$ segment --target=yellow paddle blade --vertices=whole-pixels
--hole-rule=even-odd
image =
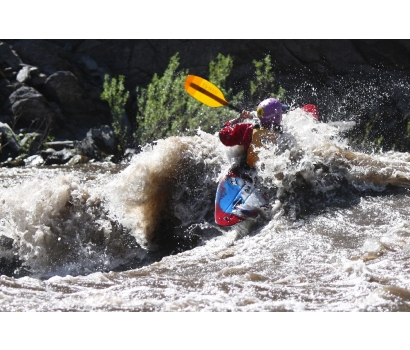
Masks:
[[[230,106],[228,102],[226,101],[224,96],[220,89],[213,84],[206,80],[198,76],[192,75],[188,75],[185,82],[185,91],[193,97],[203,103],[211,107]]]

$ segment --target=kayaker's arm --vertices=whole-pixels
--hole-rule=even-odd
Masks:
[[[251,112],[247,111],[248,110],[243,110],[238,117],[229,121],[224,124],[224,128],[226,126],[233,126],[244,121],[246,119],[251,118]]]

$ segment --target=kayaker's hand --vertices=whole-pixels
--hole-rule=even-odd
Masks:
[[[251,117],[251,113],[249,111],[245,110],[243,110],[240,115],[241,118],[243,119],[247,119]]]

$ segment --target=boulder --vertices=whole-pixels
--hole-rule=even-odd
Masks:
[[[108,156],[116,153],[116,142],[114,134],[111,128],[106,125],[101,126],[103,127],[90,129],[87,133],[86,137],[78,145],[83,155],[100,161],[104,159]]]
[[[45,83],[45,91],[51,99],[59,103],[63,111],[68,114],[76,114],[90,111],[90,108],[87,93],[74,74],[68,71],[59,71],[49,76]]]
[[[0,42],[0,67],[3,66],[11,67],[14,71],[18,71],[20,69],[20,65],[22,62],[18,55],[11,49],[9,45],[3,42]]]
[[[27,86],[22,86],[10,95],[6,104],[7,111],[14,116],[14,128],[32,128],[38,130],[46,130],[53,121],[54,113],[44,96],[35,89]]]
[[[50,101],[56,102],[64,115],[65,118],[76,125],[88,128],[99,124],[99,120],[93,117],[96,111],[94,107],[93,103],[89,97],[87,92],[82,84],[72,72],[66,71],[58,71],[47,78],[44,85],[45,93]]]
[[[44,165],[61,165],[67,163],[74,155],[74,151],[72,150],[66,149],[62,149],[64,150],[56,151],[47,156],[45,160]]]
[[[3,75],[0,75],[0,110],[1,108],[1,107],[5,102],[13,91],[13,90],[10,85],[10,81]]]
[[[90,158],[86,157],[87,156],[77,154],[66,163],[67,165],[71,166],[79,164],[85,164],[89,162],[90,160]]]
[[[1,148],[1,160],[4,161],[8,159],[9,158],[14,158],[18,156],[20,151],[20,147],[17,139],[13,131],[8,124],[2,123],[0,121],[0,126]]]
[[[29,157],[28,157],[25,159],[24,160],[25,166],[40,166],[44,164],[44,159],[39,155],[33,155]]]
[[[29,81],[30,81],[30,67],[26,66],[25,66],[21,68],[16,77],[16,79],[18,82],[25,83]]]

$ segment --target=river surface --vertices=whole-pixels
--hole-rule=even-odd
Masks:
[[[128,163],[118,164],[107,162],[75,166],[2,168],[0,174],[0,311],[165,311],[174,312],[223,311],[294,311],[299,312],[410,311],[410,162],[410,154],[394,152],[366,154],[351,151],[339,130],[334,126],[316,123],[297,108],[283,117],[284,132],[292,137],[292,144],[282,150],[275,146],[262,151],[258,175],[258,183],[270,197],[270,207],[259,218],[226,228],[219,227],[213,222],[214,199],[218,180],[238,158],[241,149],[224,147],[216,136],[199,131],[197,136],[168,138],[146,147]]]

